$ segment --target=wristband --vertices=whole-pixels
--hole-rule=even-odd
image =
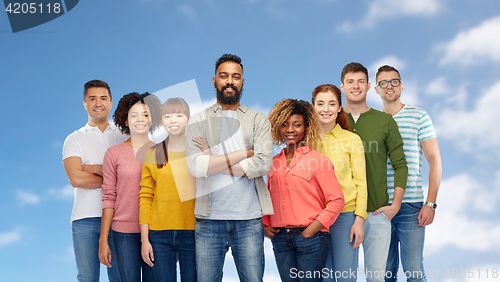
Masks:
[[[231,165],[227,154],[225,154],[224,153],[225,157],[227,164],[230,175],[233,175],[233,173]]]

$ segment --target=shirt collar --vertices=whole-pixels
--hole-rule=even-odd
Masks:
[[[335,127],[331,131],[327,133],[327,135],[330,134],[334,136],[336,138],[338,138],[342,130],[342,128],[338,122]]]
[[[211,106],[211,109],[214,111],[212,112],[217,112],[218,110],[222,110],[222,106],[219,103],[215,103],[215,104]],[[248,111],[248,107],[247,107],[244,105],[240,104],[240,107],[239,105],[238,110],[244,113],[246,113]]]
[[[92,126],[88,123],[87,122],[83,128],[83,129],[87,131],[96,130],[100,131],[98,127],[96,126]],[[109,129],[109,130],[113,130],[113,131],[118,129],[116,125],[112,122],[109,122],[109,124],[105,131]]]
[[[296,153],[300,153],[304,155],[308,153],[313,150],[311,147],[307,146],[303,146],[299,148],[296,151]],[[280,155],[284,155],[287,148],[285,148],[287,147],[283,148],[279,154]]]

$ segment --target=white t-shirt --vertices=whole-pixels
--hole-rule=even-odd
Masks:
[[[112,123],[102,133],[98,127],[93,127],[88,124],[70,134],[66,139],[63,146],[63,160],[69,157],[80,157],[82,161],[82,165],[102,165],[103,161],[104,155],[108,147],[127,140],[128,136],[121,133],[119,129]],[[85,218],[98,217],[102,217],[102,196],[101,187],[96,187],[95,189],[75,188],[74,191],[75,196],[74,205],[71,217],[71,221]]]

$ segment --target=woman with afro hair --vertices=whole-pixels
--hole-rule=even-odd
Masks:
[[[335,176],[333,166],[329,159],[310,147],[316,138],[319,124],[318,119],[311,105],[306,101],[290,99],[286,99],[277,103],[272,109],[268,117],[272,126],[271,131],[273,139],[276,145],[285,145],[281,152],[273,158],[272,166],[267,178],[267,183],[271,196],[274,211],[273,215],[263,217],[264,230],[265,236],[271,239],[278,270],[282,281],[322,281],[321,272],[325,264],[329,251],[329,244],[330,240],[328,230],[344,207],[344,200],[341,188]],[[300,273],[311,273],[311,279],[298,279],[303,277],[296,274]]]
[[[103,183],[102,187],[103,201],[103,211],[101,225],[101,233],[99,243],[99,259],[105,266],[118,268],[122,282],[131,281],[141,281],[141,271],[142,273],[142,281],[154,281],[151,268],[141,258],[141,236],[139,222],[139,197],[142,163],[146,151],[155,144],[149,139],[148,133],[152,133],[161,123],[160,109],[161,104],[156,96],[148,93],[141,94],[134,92],[121,97],[113,117],[114,121],[123,133],[131,136],[125,142],[109,147],[105,154],[103,164]],[[114,253],[111,253],[107,240],[109,232],[113,235]],[[111,256],[115,256],[118,265],[110,265]]]

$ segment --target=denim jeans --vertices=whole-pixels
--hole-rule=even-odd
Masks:
[[[279,232],[275,233],[271,241],[272,243],[276,262],[280,277],[283,282],[296,281],[322,281],[322,271],[325,266],[330,247],[329,244],[330,241],[329,234],[325,232],[318,232],[310,238],[306,238],[301,234],[305,228],[279,228]]]
[[[399,275],[412,282],[421,281],[427,281],[425,275],[423,263],[423,252],[425,232],[425,227],[418,225],[418,216],[423,205],[422,201],[417,203],[402,203],[400,210],[391,221],[392,226],[391,241],[387,263],[387,276],[385,280],[387,282],[397,281],[397,274],[399,266],[399,248],[400,246],[401,261],[405,275]]]
[[[152,246],[154,257],[154,265],[152,269],[154,276],[156,282],[169,281],[177,281],[177,260],[179,261],[181,280],[183,282],[197,282],[196,269],[195,236],[193,230],[149,230],[149,240]]]
[[[77,269],[77,280],[80,282],[98,282],[100,275],[100,264],[98,255],[99,247],[99,241],[101,226],[101,217],[94,217],[75,220],[72,223],[72,234],[75,257]],[[112,266],[116,266],[107,269],[108,278],[110,282],[119,282],[120,279],[116,261],[116,258],[113,257],[111,261]],[[109,247],[113,253],[114,246],[111,234],[108,238]]]
[[[374,216],[371,212],[368,212],[368,217],[364,222],[363,228],[364,226],[365,237],[363,243],[365,270],[366,281],[371,282],[376,281],[383,282],[385,277],[385,272],[389,248],[391,236],[391,223],[382,212]]]
[[[197,219],[195,226],[197,277],[199,282],[218,282],[222,281],[222,274],[225,256],[230,246],[240,281],[245,282],[262,282],[264,270],[264,252],[263,248],[264,238],[263,227],[261,218],[249,220],[221,220]]]
[[[110,233],[112,233],[115,247],[114,257],[115,256],[118,263],[118,267],[120,275],[121,282],[141,282],[141,269],[142,271],[142,281],[150,282],[154,280],[152,268],[143,261],[141,253],[141,233],[122,233],[111,230]]]
[[[354,241],[354,237],[351,243],[350,241],[350,230],[356,219],[354,212],[345,212],[340,214],[334,224],[330,226],[329,232],[331,240],[330,243],[330,252],[325,266],[329,271],[330,275],[322,280],[324,281],[353,282],[357,281],[357,272],[359,256],[359,247],[353,250]]]

